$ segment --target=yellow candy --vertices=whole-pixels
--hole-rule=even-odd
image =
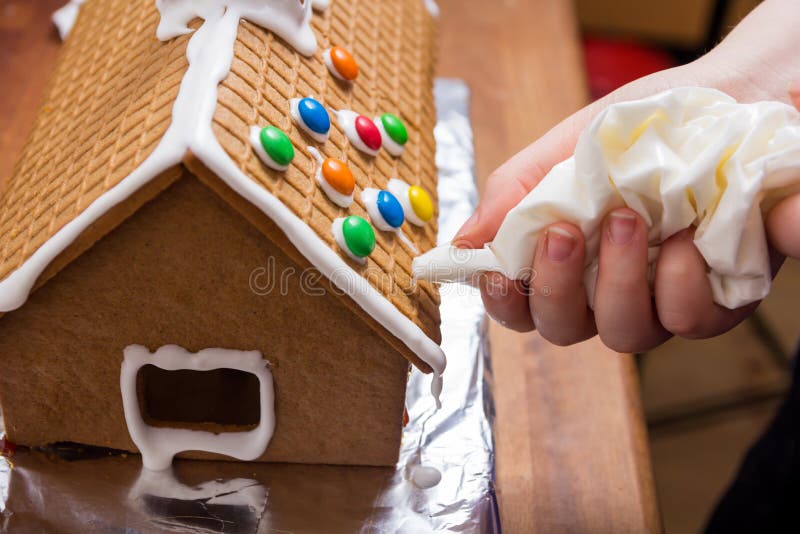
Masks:
[[[428,221],[433,217],[434,211],[434,207],[430,196],[421,188],[417,186],[411,186],[408,190],[408,195],[411,206],[417,216],[420,219],[424,221]]]

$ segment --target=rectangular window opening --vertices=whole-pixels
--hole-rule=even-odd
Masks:
[[[140,408],[144,421],[150,425],[160,427],[187,428],[217,432],[246,431],[257,427],[260,420],[259,378],[251,373],[235,369],[224,368],[207,371],[185,369],[170,371],[149,364],[141,367],[137,376],[137,389]]]

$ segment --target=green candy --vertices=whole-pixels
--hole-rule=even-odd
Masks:
[[[262,146],[271,159],[279,165],[284,166],[289,164],[294,157],[294,149],[290,140],[287,135],[277,128],[272,126],[266,126],[260,130],[260,140]]]
[[[353,215],[346,217],[342,223],[342,231],[346,245],[353,254],[360,258],[366,257],[373,251],[376,241],[374,232],[369,222],[361,217]]]
[[[381,117],[381,121],[385,131],[394,142],[400,145],[404,145],[408,139],[408,134],[405,126],[401,120],[395,115],[388,113],[384,113]]]

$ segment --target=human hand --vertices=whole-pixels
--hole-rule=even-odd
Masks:
[[[490,272],[480,285],[488,313],[509,328],[522,331],[537,328],[546,339],[562,345],[578,342],[599,333],[602,340],[613,349],[626,352],[649,350],[674,334],[692,338],[710,337],[730,329],[754,311],[757,302],[733,311],[713,303],[704,260],[692,242],[693,228],[676,234],[662,244],[651,295],[647,269],[647,229],[642,219],[632,210],[622,209],[611,213],[604,223],[599,256],[599,271],[594,296],[594,312],[588,308],[583,284],[584,250],[583,237],[576,226],[563,222],[551,226],[540,239],[532,267],[535,274],[528,287]],[[769,0],[753,13],[718,47],[697,62],[639,79],[573,115],[503,165],[489,177],[485,195],[475,215],[465,224],[453,242],[458,246],[476,248],[492,240],[507,212],[538,184],[552,166],[570,156],[581,131],[603,109],[614,102],[642,98],[676,86],[702,86],[718,88],[745,102],[769,99],[789,102],[789,79],[800,76],[800,66],[792,57],[793,28],[800,22],[800,11],[786,0]],[[790,197],[775,207],[766,219],[771,244],[783,254],[800,255],[800,241],[788,231],[800,222],[800,197]],[[776,270],[783,258],[776,253],[772,263]]]

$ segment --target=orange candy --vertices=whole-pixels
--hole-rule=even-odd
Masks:
[[[322,174],[325,180],[338,192],[344,195],[349,195],[353,193],[355,185],[355,180],[352,173],[344,162],[334,158],[326,158],[322,165]]]
[[[330,59],[334,67],[341,77],[349,81],[354,80],[358,75],[359,70],[356,62],[352,54],[343,48],[336,46],[330,49]]]

